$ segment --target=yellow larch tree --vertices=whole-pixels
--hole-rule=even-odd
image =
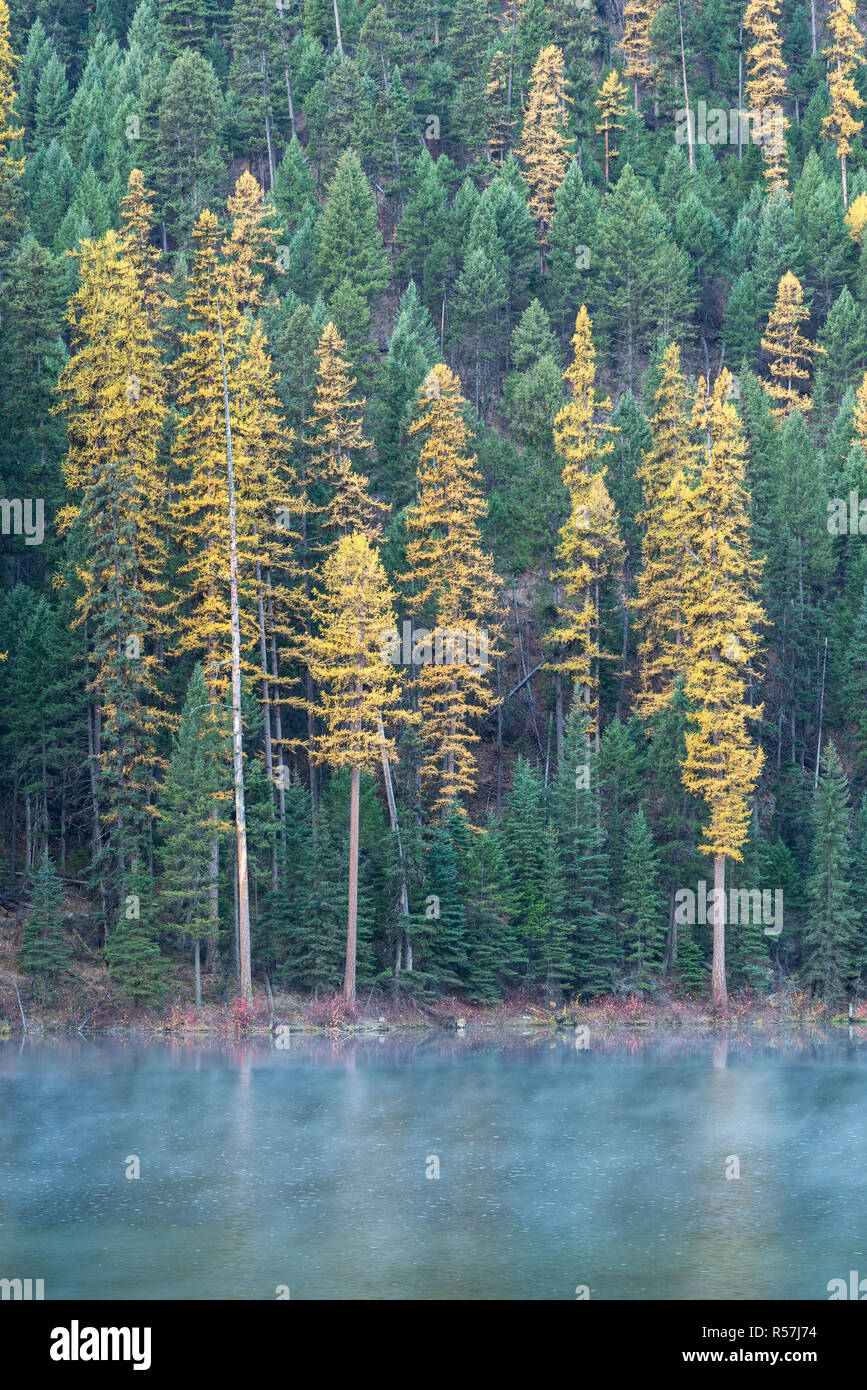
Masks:
[[[864,38],[856,24],[856,0],[830,0],[827,21],[832,43],[823,51],[828,61],[828,77],[831,105],[829,114],[823,119],[823,130],[834,142],[840,163],[844,206],[848,206],[847,158],[851,151],[851,140],[863,127],[863,122],[855,117],[865,104],[852,79],[864,57]]]
[[[17,190],[24,166],[24,159],[12,157],[11,146],[24,134],[23,129],[15,124],[15,107],[17,96],[15,85],[15,70],[19,60],[12,50],[10,39],[10,14],[7,0],[0,0],[0,244],[8,239],[16,219],[16,200]]]
[[[591,321],[585,305],[579,309],[572,341],[573,358],[564,375],[573,397],[559,411],[554,422],[554,443],[564,463],[562,475],[569,499],[570,513],[560,532],[557,550],[557,567],[552,575],[557,609],[557,624],[546,636],[546,645],[557,651],[548,667],[573,679],[576,697],[586,706],[588,737],[599,744],[598,698],[600,663],[607,655],[601,651],[600,626],[600,590],[604,579],[617,579],[622,568],[623,546],[617,528],[616,512],[606,486],[604,458],[613,450],[612,426],[597,417],[611,409],[610,399],[597,397],[595,383],[596,368]]]
[[[309,662],[319,693],[316,712],[321,729],[316,746],[316,758],[335,769],[350,769],[349,848],[349,879],[344,997],[350,1002],[355,999],[358,894],[360,774],[364,769],[374,771],[384,759],[396,761],[395,741],[385,733],[385,723],[409,716],[400,710],[400,683],[398,669],[382,657],[385,635],[395,628],[394,599],[380,561],[367,536],[351,532],[340,539],[325,561],[321,587],[313,592],[313,613],[317,632],[310,640]]]
[[[316,386],[308,439],[308,517],[320,515],[320,528],[323,533],[322,548],[329,549],[350,532],[359,531],[371,537],[378,535],[386,506],[370,497],[368,477],[354,466],[355,459],[371,447],[362,430],[365,398],[353,395],[357,380],[350,375],[345,343],[333,323],[328,322],[323,329],[316,352]]]
[[[245,931],[246,855],[241,714],[241,672],[262,676],[261,574],[263,557],[262,514],[264,505],[298,509],[280,474],[279,452],[288,442],[270,422],[278,408],[264,339],[241,309],[235,260],[222,255],[222,239],[215,216],[205,209],[193,228],[194,258],[185,301],[190,330],[182,335],[182,352],[175,366],[179,415],[172,456],[180,479],[173,496],[173,516],[185,557],[178,572],[184,584],[184,601],[179,610],[177,648],[202,659],[210,704],[208,721],[222,728],[222,701],[231,685],[233,769],[241,926],[243,994],[249,995],[249,963]],[[225,787],[216,794],[212,810],[210,933],[206,969],[217,969],[218,887],[220,837],[232,828],[221,820],[218,803],[231,795]],[[251,412],[262,427],[258,440],[247,417]],[[269,546],[281,544],[270,525]]]
[[[792,271],[787,271],[780,280],[775,303],[760,345],[769,358],[770,381],[764,383],[766,391],[775,399],[774,413],[780,420],[796,409],[805,413],[813,407],[811,397],[801,393],[800,387],[809,380],[812,361],[815,354],[822,351],[821,347],[810,342],[800,331],[800,325],[809,318],[810,313],[804,302],[802,286]]]
[[[567,134],[568,107],[572,100],[567,93],[563,52],[553,44],[541,49],[533,69],[519,152],[524,178],[530,190],[530,206],[536,222],[540,254],[540,272],[544,273],[544,256],[549,228],[555,212],[555,198],[568,166],[570,139]]]
[[[645,87],[649,85],[656,71],[656,64],[650,41],[650,27],[659,9],[659,0],[626,0],[623,8],[624,30],[621,47],[626,59],[625,76],[633,82],[634,108],[637,114],[639,108],[639,84]]]
[[[411,594],[415,615],[431,625],[428,638],[414,648],[413,659],[418,662],[417,692],[425,754],[419,771],[424,785],[433,789],[432,813],[445,816],[461,795],[476,791],[474,745],[479,741],[472,722],[486,712],[492,700],[487,670],[490,660],[498,655],[497,583],[491,556],[483,549],[480,526],[486,509],[475,455],[471,454],[459,379],[444,363],[432,367],[420,389],[417,416],[410,427],[410,436],[421,436],[416,504],[406,512],[408,572],[401,578]]]
[[[786,188],[788,167],[785,133],[789,123],[784,114],[782,104],[786,94],[787,70],[783,58],[779,22],[782,0],[749,0],[744,17],[744,28],[752,40],[746,56],[747,70],[746,96],[753,128],[753,139],[757,133],[762,149],[768,190]]]
[[[853,421],[855,431],[863,449],[867,452],[867,373],[865,373],[859,386],[856,391]]]
[[[614,133],[624,128],[620,119],[625,114],[627,107],[626,88],[615,69],[612,69],[599,88],[594,100],[600,118],[595,127],[596,133],[604,135],[604,163],[606,184],[609,183],[610,160],[617,157],[619,151],[611,144]]]
[[[850,236],[859,248],[863,246],[865,233],[867,226],[867,193],[862,192],[854,199],[853,203],[849,206],[845,215],[845,221]]]
[[[637,578],[637,596],[632,602],[639,632],[638,651],[641,685],[635,704],[643,718],[653,714],[670,699],[676,678],[685,672],[685,648],[683,638],[684,586],[694,528],[694,489],[699,473],[699,449],[692,422],[692,403],[682,370],[680,348],[672,341],[663,352],[651,420],[652,448],[644,453],[637,473],[642,485],[643,507],[636,519],[642,528],[642,569]]]
[[[158,688],[170,601],[166,589],[166,556],[158,514],[166,486],[159,474],[159,442],[166,411],[163,370],[148,321],[144,296],[123,236],[111,230],[99,241],[84,239],[77,253],[80,284],[69,305],[70,357],[58,383],[59,409],[66,417],[69,445],[63,472],[72,499],[59,516],[60,529],[74,528],[79,539],[77,622],[86,633],[90,696],[93,709],[93,751],[105,837],[98,867],[109,910],[118,916],[126,894],[141,894],[157,783],[160,733],[170,723]]]
[[[261,187],[253,175],[246,171],[239,178],[234,192],[228,199],[227,207],[231,222],[231,229],[223,247],[228,266],[228,274],[232,295],[239,312],[255,311],[261,306],[265,267],[273,264],[276,241],[281,229],[273,225],[275,210],[271,204],[265,203]]]
[[[159,333],[166,310],[177,307],[167,289],[171,277],[160,268],[160,253],[151,240],[154,218],[151,192],[146,188],[142,171],[134,168],[130,173],[126,193],[121,201],[121,217],[125,232],[127,252],[135,266],[143,296],[149,324]]]
[[[725,966],[725,860],[741,860],[750,818],[752,797],[763,765],[764,753],[751,739],[747,725],[762,718],[763,706],[749,701],[747,687],[765,615],[755,596],[761,565],[751,558],[748,493],[745,484],[747,446],[738,415],[729,398],[732,377],[723,369],[708,395],[704,378],[699,381],[693,421],[704,437],[705,461],[696,490],[693,560],[687,574],[685,607],[686,693],[693,706],[682,773],[685,788],[706,802],[709,812],[701,848],[713,857],[714,875],[712,991],[715,1007],[724,1007],[727,997]]]
[[[331,321],[323,328],[316,351],[315,392],[300,477],[300,546],[301,582],[297,592],[297,615],[308,642],[312,633],[311,605],[313,574],[326,555],[349,533],[358,532],[373,540],[378,536],[386,506],[370,497],[368,477],[356,465],[371,445],[362,432],[365,399],[354,394],[356,380],[350,372],[345,343]],[[315,758],[315,694],[312,673],[308,665],[306,673],[308,762],[314,813],[319,802]]]

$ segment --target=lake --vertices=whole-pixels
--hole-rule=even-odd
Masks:
[[[304,1039],[289,1046],[187,1047],[101,1043],[0,1043],[0,1277],[42,1278],[47,1299],[342,1299],[574,1299],[584,1286],[592,1299],[828,1299],[827,1282],[867,1268],[867,1049],[855,1044],[757,1046],[650,1044],[635,1051],[576,1049],[570,1035],[481,1044],[439,1035],[429,1038]]]

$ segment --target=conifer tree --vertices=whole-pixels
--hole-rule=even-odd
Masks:
[[[865,104],[853,79],[864,57],[864,38],[856,24],[856,0],[830,0],[827,22],[831,35],[831,43],[823,52],[827,59],[831,109],[822,124],[823,132],[833,139],[840,162],[844,206],[848,206],[847,161],[852,149],[851,140],[863,127],[863,122],[856,117]]]
[[[23,134],[23,128],[18,126],[15,119],[16,100],[15,75],[18,60],[11,47],[9,35],[10,17],[7,0],[0,0],[0,248],[11,241],[18,213],[18,186],[24,167],[24,158],[13,158],[11,147]]]
[[[73,524],[82,534],[85,558],[79,574],[84,586],[78,602],[78,625],[86,624],[93,702],[100,712],[101,746],[95,748],[115,907],[130,893],[129,878],[141,875],[149,853],[151,817],[160,757],[156,746],[167,715],[159,691],[167,608],[165,544],[157,515],[163,490],[158,478],[159,438],[165,413],[165,384],[136,269],[123,240],[110,230],[100,242],[84,241],[79,258],[81,285],[70,305],[71,357],[59,384],[71,444],[63,470],[73,499],[60,517],[63,530]]]
[[[782,0],[748,0],[743,22],[745,30],[752,41],[746,55],[747,74],[746,95],[751,114],[759,126],[759,138],[765,165],[765,176],[769,191],[786,188],[787,168],[787,154],[784,135],[788,124],[783,112],[782,103],[786,93],[786,69],[782,54],[782,38],[778,27]]]
[[[317,713],[324,727],[317,746],[317,757],[333,768],[351,769],[350,802],[349,887],[344,995],[354,1001],[356,986],[356,942],[358,903],[359,808],[360,775],[363,769],[376,770],[384,756],[394,762],[398,754],[393,740],[382,732],[384,721],[399,714],[399,680],[397,670],[382,657],[385,634],[396,628],[392,595],[379,559],[365,536],[354,532],[344,536],[325,562],[322,589],[314,595],[314,608],[317,630],[311,641],[311,671],[321,693]]]
[[[790,270],[780,280],[775,304],[768,321],[766,331],[761,341],[762,348],[768,356],[771,379],[764,387],[776,402],[774,413],[780,419],[796,409],[804,413],[812,408],[812,399],[800,391],[801,385],[809,380],[811,364],[818,347],[809,342],[800,331],[800,325],[809,318],[809,309],[805,306],[801,284]]]
[[[428,651],[422,652],[417,682],[422,737],[426,751],[419,771],[424,785],[434,787],[433,811],[445,814],[461,794],[475,791],[475,761],[471,746],[478,741],[471,722],[485,711],[491,697],[486,668],[496,649],[496,581],[491,557],[482,548],[481,526],[487,504],[482,499],[475,455],[468,454],[469,435],[463,416],[464,403],[458,378],[442,363],[430,370],[419,392],[417,417],[409,429],[410,437],[421,436],[416,505],[406,513],[408,571],[402,578],[414,602],[416,615],[432,624]]]
[[[833,743],[829,743],[822,756],[819,783],[814,797],[811,872],[807,884],[808,911],[802,937],[804,981],[831,1005],[839,1004],[854,980],[856,972],[856,912],[852,896],[852,861],[849,834],[849,786],[839,755]]]
[[[182,716],[159,800],[162,847],[160,857],[162,864],[161,898],[166,904],[165,924],[192,940],[194,956],[195,1004],[202,1005],[200,946],[212,930],[211,911],[211,866],[213,831],[211,812],[220,783],[219,765],[227,756],[225,732],[208,719],[210,703],[201,663],[196,663],[188,683]]]
[[[600,120],[596,125],[596,134],[604,134],[604,168],[606,185],[610,182],[609,175],[610,160],[617,157],[618,151],[611,143],[614,133],[624,129],[620,119],[626,112],[626,89],[616,70],[612,68],[600,86],[595,101]]]
[[[660,977],[664,955],[666,931],[666,904],[659,886],[659,865],[652,833],[643,810],[639,807],[630,823],[624,845],[622,912],[621,930],[624,966],[631,986],[641,989],[649,988]]]
[[[541,50],[534,65],[519,151],[525,179],[530,190],[530,206],[536,221],[540,260],[540,271],[544,273],[549,230],[555,211],[555,197],[565,174],[568,163],[567,109],[571,99],[567,94],[563,53],[553,44]]]
[[[596,996],[610,991],[621,960],[612,908],[609,861],[599,805],[598,757],[593,749],[584,709],[578,702],[574,702],[566,720],[563,757],[559,764],[553,790],[553,819],[558,831],[566,890],[566,918],[571,939],[575,982],[580,993]]]
[[[690,562],[694,506],[692,493],[699,467],[698,446],[692,435],[691,411],[677,343],[670,343],[662,355],[651,426],[654,445],[643,457],[638,471],[643,493],[643,509],[637,518],[642,527],[642,568],[637,581],[637,595],[632,603],[638,614],[641,687],[636,703],[641,713],[647,717],[670,699],[676,678],[685,672],[684,620],[683,613],[685,578]]]
[[[702,838],[702,848],[713,856],[715,905],[712,995],[717,1008],[726,1004],[724,895],[726,858],[740,859],[748,830],[751,796],[764,763],[764,752],[751,744],[746,724],[762,717],[762,705],[747,703],[747,680],[758,646],[763,610],[753,596],[760,566],[750,557],[748,497],[744,484],[746,448],[735,407],[729,402],[730,374],[724,368],[709,395],[703,378],[699,380],[694,419],[705,438],[705,462],[695,494],[694,562],[688,574],[685,601],[686,693],[694,707],[694,728],[687,732],[683,776],[685,788],[705,800],[710,813]]]
[[[546,636],[546,643],[560,652],[551,663],[552,668],[570,676],[598,748],[600,730],[598,705],[601,647],[600,590],[603,579],[617,576],[624,556],[615,510],[606,486],[604,459],[614,447],[606,437],[612,426],[596,419],[600,411],[610,411],[610,400],[596,396],[596,369],[590,317],[582,304],[577,316],[572,342],[573,358],[563,377],[572,390],[572,396],[553,421],[555,445],[564,462],[562,478],[569,498],[569,516],[561,528],[557,551],[558,567],[552,578],[557,588],[558,623]]]
[[[633,83],[635,112],[639,111],[639,83],[647,88],[656,73],[656,64],[650,37],[650,27],[659,8],[658,0],[624,0],[624,31],[621,44],[626,60],[625,74]]]
[[[350,532],[359,532],[373,538],[378,534],[384,505],[370,498],[368,477],[354,468],[353,463],[371,444],[362,434],[365,400],[352,395],[357,380],[350,376],[343,339],[330,321],[323,329],[316,352],[316,388],[312,414],[307,423],[309,429],[308,446],[310,452],[305,510],[308,517],[320,514],[319,528],[323,534],[325,548],[332,548]]]
[[[29,890],[30,905],[23,927],[20,958],[23,969],[30,976],[33,989],[44,999],[49,998],[61,976],[67,972],[71,956],[71,948],[63,927],[63,886],[46,846],[30,877]]]

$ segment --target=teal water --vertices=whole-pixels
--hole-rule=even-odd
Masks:
[[[372,1040],[201,1050],[95,1044],[0,1045],[0,1277],[43,1278],[46,1299],[273,1299],[288,1287],[290,1299],[571,1299],[586,1285],[592,1299],[828,1299],[828,1281],[867,1268],[867,1055],[855,1047],[756,1050],[648,1047],[635,1054],[576,1049],[568,1039],[475,1047],[465,1041]]]

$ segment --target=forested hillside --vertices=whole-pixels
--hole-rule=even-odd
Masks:
[[[801,989],[837,1008],[867,984],[867,916],[859,870],[867,859],[867,177],[863,133],[867,13],[851,0],[332,0],[0,0],[0,807],[4,964],[43,1003],[82,988],[81,968],[104,963],[117,996],[138,1006],[257,990],[498,1000],[636,994]]]

